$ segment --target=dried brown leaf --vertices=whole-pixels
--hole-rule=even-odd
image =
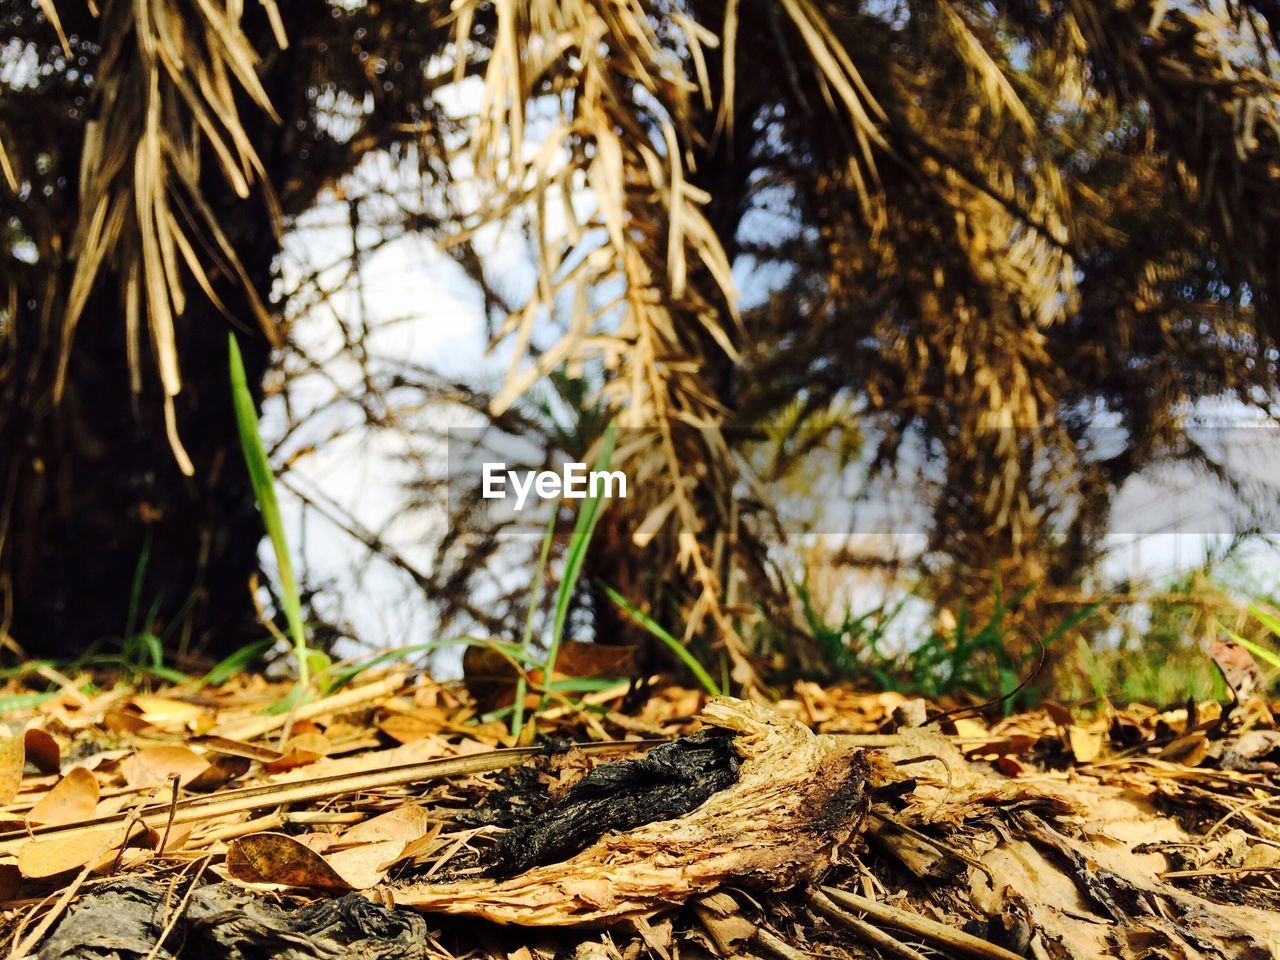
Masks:
[[[28,815],[29,820],[45,824],[60,825],[73,823],[90,818],[94,813],[100,797],[99,783],[93,773],[82,767],[75,767],[32,807]]]
[[[176,774],[180,786],[186,786],[206,772],[210,763],[203,757],[188,748],[179,746],[162,746],[142,749],[121,762],[121,771],[128,785],[135,788],[153,787],[168,783],[171,776]]]
[[[61,753],[58,742],[46,731],[37,727],[33,727],[26,730],[23,737],[26,758],[44,774],[55,774],[60,771]]]
[[[46,839],[29,840],[18,852],[17,861],[22,875],[33,880],[50,877],[91,864],[98,864],[110,853],[125,842],[129,827],[109,826]]]
[[[0,734],[0,803],[10,803],[20,790],[25,762],[25,752],[23,738]]]
[[[365,844],[393,840],[403,844],[419,839],[429,831],[433,822],[426,810],[417,804],[407,804],[358,824],[343,833],[341,839],[344,844],[351,843]]]
[[[1103,735],[1101,731],[1093,730],[1073,724],[1067,728],[1068,740],[1071,751],[1077,763],[1090,763],[1100,755],[1103,744]]]
[[[232,879],[253,883],[275,883],[289,886],[316,887],[341,890],[350,889],[350,884],[320,855],[292,837],[278,833],[257,833],[235,841],[227,848],[226,867]]]

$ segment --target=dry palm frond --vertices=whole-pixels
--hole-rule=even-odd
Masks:
[[[694,428],[701,461],[727,461],[718,429],[723,415],[697,370],[708,347],[736,358],[738,330],[734,325],[736,293],[725,249],[700,208],[709,198],[689,182],[686,159],[698,139],[691,112],[706,68],[688,74],[677,53],[655,33],[646,5],[636,0],[622,4],[581,1],[569,3],[498,4],[497,38],[486,71],[485,97],[473,143],[479,168],[508,191],[535,193],[537,218],[534,228],[541,269],[538,290],[525,307],[513,314],[500,335],[514,335],[517,349],[508,381],[491,406],[499,415],[535,382],[566,362],[577,365],[600,359],[612,377],[604,393],[626,427],[651,434],[623,448],[636,460],[657,455],[664,467],[661,515],[673,514],[679,527],[679,566],[691,571],[741,680],[752,676],[736,630],[723,608],[722,588],[698,537],[703,525],[692,499],[685,467],[690,455],[680,428]],[[562,340],[522,367],[535,325],[572,289],[575,307]],[[550,91],[561,91],[558,122],[528,160],[525,107]],[[715,43],[714,35],[687,17],[680,21],[683,35],[694,50]],[[595,209],[579,220],[573,194],[585,182]],[[459,6],[459,29],[472,23],[474,3]],[[601,306],[596,291],[621,290]]]
[[[201,166],[206,147],[216,156],[220,172],[238,197],[248,198],[251,183],[265,180],[255,147],[239,123],[237,87],[257,109],[273,111],[256,73],[258,58],[239,27],[240,5],[171,0],[143,3],[111,0],[99,14],[103,44],[94,91],[99,116],[86,127],[80,179],[81,214],[72,253],[76,261],[63,322],[62,355],[55,391],[63,390],[76,327],[105,262],[124,279],[124,307],[135,393],[139,388],[142,325],[145,321],[165,399],[166,422],[173,450],[185,474],[194,471],[177,435],[173,401],[182,385],[173,318],[185,310],[184,273],[189,273],[207,297],[221,306],[209,276],[212,271],[239,279],[266,335],[276,341],[274,324],[205,196]],[[273,24],[280,23],[272,0],[264,0]]]

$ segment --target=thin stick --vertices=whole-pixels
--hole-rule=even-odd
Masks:
[[[200,863],[199,867],[186,892],[176,908],[170,915],[156,942],[146,956],[145,960],[155,960],[167,939],[184,913],[198,886],[201,878],[213,858],[205,857]]]
[[[873,920],[908,932],[933,945],[960,955],[978,960],[1023,960],[1017,954],[959,930],[916,914],[836,888],[823,886],[820,891],[841,906],[865,914]]]
[[[177,774],[170,774],[171,796],[168,819],[165,825],[164,832],[156,852],[158,857],[164,854],[173,824],[173,818],[176,812],[176,806],[179,801],[179,785],[180,779]]]
[[[903,960],[926,960],[922,954],[876,927],[847,911],[842,909],[819,891],[811,891],[808,898],[810,904],[815,911],[848,930],[865,942],[875,948]]]
[[[400,690],[405,680],[404,673],[395,673],[381,680],[343,691],[332,696],[298,707],[287,714],[256,716],[221,724],[209,731],[211,735],[232,740],[249,740],[279,728],[294,720],[305,720],[328,713],[341,712],[368,701],[391,696]]]

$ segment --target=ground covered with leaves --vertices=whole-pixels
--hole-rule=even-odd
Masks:
[[[800,682],[776,699],[711,698],[684,688],[605,689],[540,714],[538,743],[522,745],[461,686],[392,668],[285,711],[269,712],[289,688],[247,676],[215,688],[179,685],[146,691],[122,684],[89,694],[73,682],[31,710],[6,714],[10,735],[0,740],[0,934],[9,957],[80,958],[421,957],[496,960],[671,960],[738,955],[775,957],[1280,958],[1280,738],[1267,699],[1243,691],[1229,703],[1191,703],[1169,710],[1098,703],[1072,709],[1050,704],[1018,716]]]

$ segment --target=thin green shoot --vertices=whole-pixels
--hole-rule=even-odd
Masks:
[[[301,600],[293,568],[284,525],[275,490],[274,478],[260,434],[258,419],[241,354],[234,334],[229,334],[229,356],[232,397],[243,454],[258,505],[276,558],[280,601],[290,633],[298,669],[298,686],[292,699],[297,700],[310,685],[312,658],[319,652],[309,650],[302,615]]]
[[[530,655],[533,641],[534,621],[544,590],[546,568],[554,538],[555,528],[561,502],[558,498],[551,510],[542,542],[534,579],[533,591],[524,626],[520,648],[526,658]],[[524,710],[527,693],[527,674],[522,670],[518,676],[510,727],[512,735],[519,737],[524,723]]]
[[[634,621],[662,642],[690,671],[697,679],[707,693],[713,696],[721,696],[721,688],[701,664],[681,642],[645,613],[636,607],[620,593],[608,584],[599,583],[612,602],[616,605]]]
[[[135,635],[141,602],[141,597],[146,570],[148,565],[153,542],[153,530],[148,528],[141,552],[133,575],[126,622],[125,637],[126,641]]]
[[[1276,669],[1280,669],[1280,654],[1242,636],[1234,631],[1226,630],[1231,639],[1245,649],[1254,656]],[[1249,611],[1258,621],[1275,635],[1280,636],[1280,620],[1255,606],[1250,606]]]
[[[553,678],[556,663],[573,594],[580,575],[590,541],[604,505],[601,495],[593,494],[584,499],[576,520],[565,562],[565,567],[557,591],[551,640],[544,668],[544,690],[538,706],[538,712],[544,709],[549,693],[547,686]],[[595,464],[595,471],[608,471],[617,440],[617,423],[615,418],[606,428]]]

